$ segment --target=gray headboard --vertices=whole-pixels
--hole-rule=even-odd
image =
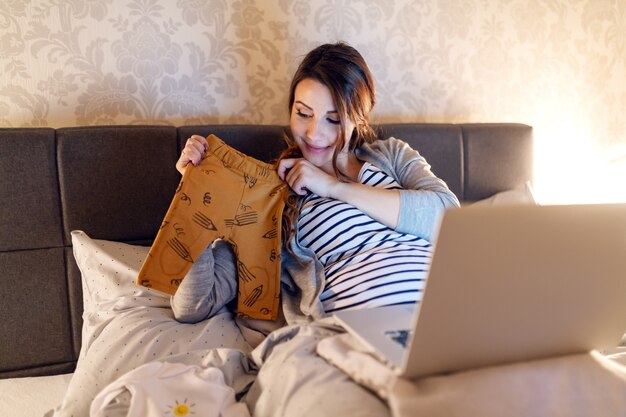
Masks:
[[[268,161],[276,157],[283,146],[282,139],[286,127],[274,125],[214,125],[210,126],[106,126],[59,128],[0,128],[0,313],[3,319],[0,328],[0,378],[53,374],[73,371],[80,350],[82,299],[80,275],[72,254],[70,231],[82,229],[93,238],[121,241],[149,245],[155,236],[179,180],[179,175],[174,166],[183,143],[192,134],[216,134],[232,146],[256,158]],[[432,166],[434,173],[445,180],[461,201],[474,201],[504,190],[515,188],[532,179],[532,128],[521,124],[385,124],[377,127],[381,138],[394,136],[405,140],[426,157]]]

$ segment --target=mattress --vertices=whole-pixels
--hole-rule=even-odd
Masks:
[[[20,417],[25,417],[42,416],[49,410],[54,408],[60,404],[70,381],[72,374],[63,374],[51,376],[37,377],[16,378],[0,380],[0,412],[3,416]]]

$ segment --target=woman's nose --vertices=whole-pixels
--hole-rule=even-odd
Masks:
[[[320,126],[318,126],[317,121],[313,118],[312,118],[307,125],[306,134],[309,139],[314,140],[318,139],[322,134],[322,132]]]

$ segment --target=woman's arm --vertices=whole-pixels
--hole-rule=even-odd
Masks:
[[[370,217],[375,220],[394,230],[397,228],[399,217],[401,201],[400,190],[379,188],[359,183],[355,183],[337,182],[330,192],[330,197],[341,200],[357,208]]]
[[[291,188],[298,194],[303,195],[310,191],[321,197],[326,197],[340,200],[352,205],[381,223],[391,228],[395,228],[397,223],[400,204],[400,196],[398,190],[391,190],[373,187],[355,182],[343,182],[333,176],[326,173],[303,158],[280,160],[278,171],[279,176],[288,183]]]
[[[357,155],[361,160],[368,161],[395,178],[402,188],[399,192],[399,211],[395,229],[400,232],[413,234],[432,241],[441,215],[445,209],[460,206],[458,199],[443,180],[435,176],[425,158],[403,141],[393,138],[384,140],[379,140],[363,146],[357,150]]]

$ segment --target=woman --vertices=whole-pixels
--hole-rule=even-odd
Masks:
[[[300,318],[319,319],[338,309],[369,307],[415,302],[420,299],[430,257],[430,244],[437,219],[446,208],[458,206],[459,202],[443,181],[433,175],[425,159],[399,139],[377,140],[367,120],[375,102],[374,80],[362,56],[353,48],[343,43],[322,45],[308,53],[298,68],[291,84],[289,98],[291,138],[287,138],[288,146],[276,165],[278,174],[296,194],[288,200],[283,218],[282,285],[281,293],[283,312],[288,323]],[[172,299],[172,307],[178,321],[196,322],[214,314],[237,296],[233,253],[226,243],[218,241],[198,259]],[[194,134],[187,142],[176,167],[182,174],[189,163],[198,165],[207,146],[206,138]]]

